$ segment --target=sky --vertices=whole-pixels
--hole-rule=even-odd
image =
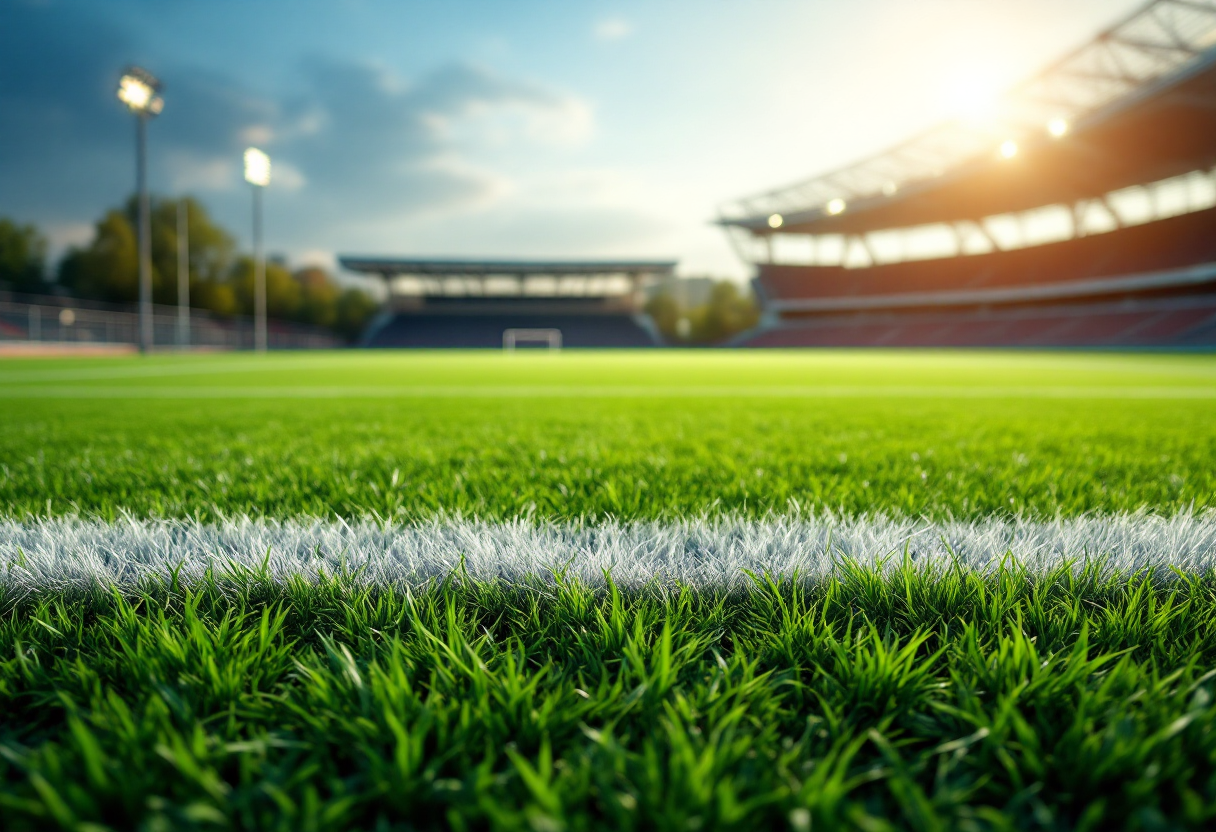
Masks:
[[[748,272],[713,221],[718,204],[832,169],[883,149],[1010,86],[1143,3],[1139,0],[658,0],[623,2],[508,0],[327,0],[0,0],[0,215],[40,225],[56,253],[88,241],[94,221],[134,189],[134,120],[113,95],[123,66],[142,65],[164,82],[165,112],[149,126],[150,185],[158,196],[195,196],[247,247],[251,195],[241,176],[241,151],[255,144],[273,157],[273,180],[265,195],[267,248],[297,264],[333,265],[336,254],[473,257],[678,258],[682,274],[742,278]]]

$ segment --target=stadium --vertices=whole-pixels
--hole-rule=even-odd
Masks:
[[[755,272],[763,319],[731,283],[674,278],[675,259],[498,259],[344,256],[362,286],[338,289],[319,266],[293,272],[257,253],[191,287],[192,252],[226,253],[225,236],[189,199],[114,216],[75,273],[151,277],[151,242],[160,241],[160,286],[176,272],[185,291],[134,307],[62,294],[1,301],[0,438],[0,832],[214,830],[586,832],[974,832],[1216,829],[1216,190],[1216,0],[1157,0],[1025,84],[984,117],[950,124],[839,172],[723,207],[720,222]],[[486,236],[487,202],[463,216],[422,178],[395,182],[371,150],[502,127],[486,117],[484,95],[508,93],[507,114],[539,134],[552,132],[546,86],[443,70],[444,36],[480,43],[484,21],[461,5],[363,4],[263,0],[255,4],[145,4],[98,17],[138,42],[133,22],[164,40],[158,54],[188,55],[197,86],[227,66],[290,79],[282,127],[318,142],[285,187],[267,192],[274,238],[292,217],[329,216],[315,242],[336,249],[553,242],[552,254],[580,248],[573,226],[621,216],[541,211]],[[628,5],[631,19],[605,20],[591,49],[586,9],[513,4],[501,15],[516,43],[537,32],[570,87],[635,70],[626,109],[669,110],[643,52],[685,72],[716,113],[737,112],[708,69],[750,46],[744,96],[791,64],[835,83],[841,66],[807,44],[832,38],[887,76],[908,63],[858,38],[879,23],[912,54],[928,51],[897,22],[922,16],[948,48],[979,26],[1033,64],[1032,44],[998,25],[1015,17],[1069,44],[1105,25],[1109,0],[1067,5],[1051,0],[903,0],[695,5],[695,26],[670,3]],[[1,33],[92,77],[115,56],[104,26],[82,27],[84,3],[0,0]],[[295,106],[313,42],[364,59],[412,53],[408,36],[439,50],[399,79],[344,69],[333,111]],[[723,288],[749,307],[729,330],[744,349],[646,349],[680,312],[725,310]],[[180,172],[192,166],[168,153],[169,116],[189,111],[188,63],[177,64],[154,152]],[[193,119],[223,154],[263,133],[222,130],[223,102],[196,98]],[[595,178],[553,176],[569,148],[545,139],[532,163],[553,182],[607,201]],[[15,106],[14,133],[31,120],[53,150],[66,107]],[[332,154],[354,183],[337,203],[314,199]],[[633,130],[616,118],[611,127],[663,165],[657,120]],[[436,111],[436,92],[480,81],[461,107]],[[388,299],[354,348],[347,342],[376,311],[362,287],[378,282]],[[771,116],[739,124],[802,150]],[[258,241],[268,157],[250,182]],[[248,305],[191,307],[226,287]],[[397,218],[368,228],[355,203]],[[88,123],[130,127],[117,107]],[[373,97],[350,94],[362,76],[378,81]],[[733,189],[711,181],[698,206]],[[474,109],[472,128],[439,116]],[[10,262],[0,216],[0,280]],[[680,147],[706,135],[694,117]],[[17,15],[49,23],[50,41]],[[719,228],[699,226],[727,257]]]
[[[672,277],[675,261],[523,261],[412,259],[342,257],[339,262],[348,271],[383,278],[389,297],[383,312],[371,322],[360,343],[368,347],[459,348],[513,347],[516,342],[542,342],[551,347],[645,347],[658,345],[660,339],[649,319],[640,311],[645,288],[659,280]]]
[[[1206,348],[1216,346],[1216,32],[1216,7],[1182,0],[1158,0],[1117,23],[1008,93],[991,110],[936,127],[876,156],[811,179],[721,206],[719,219],[740,255],[756,269],[754,285],[767,313],[761,326],[736,340],[743,346],[932,346]]]

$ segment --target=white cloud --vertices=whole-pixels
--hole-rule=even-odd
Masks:
[[[274,139],[274,132],[270,126],[263,124],[255,124],[244,128],[240,133],[240,140],[245,144],[257,146],[268,144]]]
[[[297,253],[294,259],[296,267],[319,267],[332,271],[337,269],[337,258],[333,251],[322,249],[308,249]]]
[[[272,164],[272,184],[275,188],[293,192],[299,190],[304,187],[307,181],[303,174],[292,163],[274,160]]]
[[[596,23],[593,30],[595,38],[602,41],[614,41],[622,39],[633,33],[633,26],[629,21],[619,18],[605,18]]]
[[[171,185],[175,192],[192,191],[204,191],[219,192],[232,190],[238,183],[238,160],[214,156],[203,156],[190,151],[177,150],[170,153],[168,157]]]
[[[476,181],[480,187],[478,192],[466,194],[462,200],[455,204],[438,204],[436,207],[440,213],[446,213],[455,208],[461,211],[475,211],[482,210],[503,200],[515,190],[515,184],[510,178],[474,164],[462,155],[453,151],[436,154],[415,164],[416,167],[434,174],[440,174],[450,178],[454,181]]]
[[[590,138],[594,127],[594,116],[590,105],[583,100],[573,96],[567,96],[553,102],[548,106],[541,107],[533,106],[527,110],[528,137],[547,144],[570,145],[580,144]]]

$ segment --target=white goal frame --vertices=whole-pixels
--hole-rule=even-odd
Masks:
[[[509,328],[503,331],[503,350],[507,352],[514,352],[517,342],[546,342],[550,351],[560,351],[562,347],[562,335],[560,330],[555,328]]]

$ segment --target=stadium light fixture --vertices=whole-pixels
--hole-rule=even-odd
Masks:
[[[779,228],[783,225],[784,219],[782,215],[778,213],[774,213],[769,216],[767,222],[769,227],[773,229]]]
[[[139,67],[129,67],[120,78],[117,96],[134,113],[139,115],[156,116],[163,110],[163,100],[158,94],[161,87],[159,80],[149,72]]]
[[[847,207],[845,200],[838,198],[834,198],[827,203],[826,206],[827,213],[831,215],[840,215]]]
[[[150,200],[147,187],[146,130],[147,121],[163,110],[163,99],[158,95],[162,85],[155,76],[140,67],[131,66],[126,69],[120,79],[117,94],[118,99],[136,116],[137,132],[136,143],[138,219],[139,325],[141,352],[149,352],[153,345],[150,208]]]
[[[254,295],[255,305],[255,349],[259,352],[265,352],[267,348],[267,306],[265,276],[265,259],[262,236],[262,191],[269,185],[271,168],[269,156],[257,148],[249,147],[244,154],[244,170],[245,178],[253,187],[253,232],[255,255]]]
[[[1011,159],[1016,156],[1019,150],[1018,144],[1013,139],[1008,139],[1001,143],[999,150],[1000,156],[1005,159]]]
[[[270,181],[270,159],[264,152],[256,148],[251,147],[244,152],[244,174],[246,181],[255,186],[266,187]]]
[[[1063,118],[1053,118],[1048,122],[1047,127],[1048,132],[1052,137],[1059,138],[1065,135],[1069,130],[1069,123]]]

